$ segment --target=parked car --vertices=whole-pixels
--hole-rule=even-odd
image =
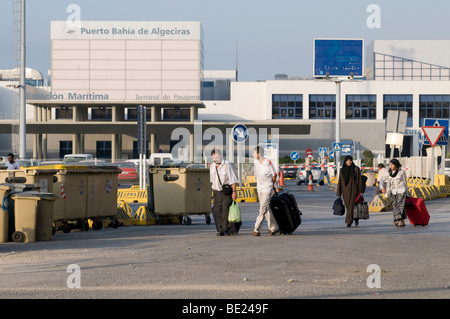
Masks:
[[[40,163],[39,166],[44,166],[59,165],[64,165],[63,161],[44,161]]]
[[[289,168],[287,167],[282,169],[283,174],[283,178],[286,179],[295,179],[297,174],[297,168]]]
[[[123,171],[118,175],[118,179],[119,183],[122,182],[136,182],[138,179],[138,172],[133,163],[131,162],[115,162],[111,164],[114,166],[119,166],[117,167]]]
[[[297,172],[296,183],[297,185],[301,185],[303,183],[308,184],[309,182],[310,181],[306,181],[306,172],[304,167],[300,167]],[[320,177],[321,172],[321,168],[319,167],[313,167],[311,168],[313,183],[317,183],[317,182]],[[323,184],[323,180],[322,179],[321,185]]]

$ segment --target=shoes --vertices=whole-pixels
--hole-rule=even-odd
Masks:
[[[404,219],[401,219],[399,224],[398,227],[404,227],[405,225]]]
[[[253,231],[252,234],[254,236],[260,236],[260,233],[258,232]]]
[[[351,227],[351,224],[347,224],[346,223],[347,227]]]
[[[320,186],[319,182],[318,184],[317,182],[316,186]]]
[[[356,228],[359,224],[359,220],[355,219],[354,222],[355,222],[355,226]]]
[[[277,230],[273,232],[269,232],[269,236],[272,236],[280,234],[280,232],[281,231]]]
[[[217,236],[223,236],[226,234],[224,232],[221,232],[217,233]]]
[[[398,220],[395,220],[392,224],[393,226],[398,227],[399,227]]]

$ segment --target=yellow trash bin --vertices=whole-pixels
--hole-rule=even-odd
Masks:
[[[34,191],[28,192],[17,193],[11,196],[14,201],[15,231],[12,235],[13,242],[30,242],[48,240],[52,240],[53,221],[54,203],[56,199],[55,195],[51,193],[45,193]]]
[[[205,168],[187,168],[179,167],[177,168],[172,167],[168,168],[149,168],[151,184],[149,197],[153,199],[154,212],[157,216],[168,216],[173,215],[184,216],[197,214],[200,215],[205,214],[206,222],[210,223],[211,201],[211,187],[209,169]],[[190,218],[185,221],[186,225],[190,223]]]
[[[117,213],[117,201],[118,179],[118,174],[122,171],[116,166],[91,166],[90,169],[91,170],[88,176],[88,190],[87,201],[86,218],[114,217]]]
[[[12,186],[8,184],[0,184],[0,194],[1,204],[2,206],[0,212],[0,242],[8,242],[9,240],[9,220],[8,197],[10,192],[12,188]]]

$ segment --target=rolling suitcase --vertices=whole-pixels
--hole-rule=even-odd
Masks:
[[[423,199],[421,198],[417,198],[407,197],[405,201],[405,210],[407,217],[412,225],[416,226],[419,225],[425,226],[429,224],[430,216],[428,212]]]
[[[297,228],[301,223],[301,216],[302,214],[298,208],[297,203],[293,195],[288,193],[275,193],[270,200],[270,207],[273,214],[277,223],[278,223],[279,229],[282,234],[290,234],[297,229]]]

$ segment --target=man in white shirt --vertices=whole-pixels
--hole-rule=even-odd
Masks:
[[[325,155],[323,161],[322,159],[321,168],[321,174],[318,181],[317,182],[317,186],[320,186],[320,182],[322,181],[322,178],[325,182],[325,177],[327,178],[328,186],[330,185],[330,178],[328,172],[328,155]]]
[[[7,157],[8,161],[6,164],[7,169],[10,170],[16,170],[20,169],[20,164],[16,162],[15,163],[14,156],[12,153],[9,153]]]
[[[263,156],[264,150],[262,146],[258,146],[254,149],[253,154],[255,161],[255,174],[257,182],[257,189],[260,206],[260,211],[255,223],[254,230],[252,233],[255,236],[260,236],[263,219],[267,219],[268,227],[270,232],[269,235],[274,235],[278,234],[278,225],[270,209],[270,200],[277,174],[271,162]]]
[[[236,186],[238,182],[233,165],[223,158],[219,149],[213,149],[211,153],[214,162],[210,166],[210,180],[212,184],[213,194],[214,215],[216,226],[218,236],[237,234],[239,230],[240,225],[236,225],[237,223],[232,224],[228,222],[228,216],[229,208],[234,200],[237,199]],[[228,195],[224,193],[223,185],[231,185],[232,193]]]

